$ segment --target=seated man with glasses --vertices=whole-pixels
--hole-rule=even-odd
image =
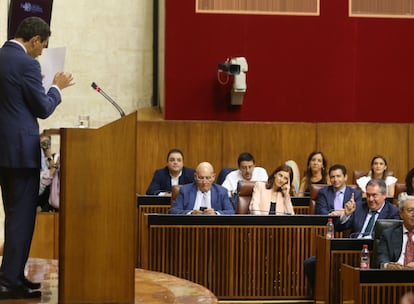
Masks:
[[[399,203],[400,215],[403,221],[403,225],[390,228],[384,230],[379,243],[377,252],[378,256],[377,261],[378,265],[373,266],[389,269],[395,269],[414,268],[414,196],[409,196],[405,193],[402,193],[399,198]]]
[[[343,214],[340,216],[339,223],[335,226],[336,230],[341,231],[351,229],[351,237],[364,238],[372,238],[373,228],[377,219],[400,219],[399,211],[397,207],[386,201],[387,193],[387,187],[384,181],[380,179],[371,179],[366,186],[366,203],[358,204],[353,200],[348,201],[345,205]]]
[[[387,193],[387,187],[384,180],[380,179],[371,179],[367,184],[366,189],[367,199],[364,203],[356,201],[353,194],[351,195],[351,199],[344,204],[344,209],[340,212],[336,214],[340,216],[334,228],[339,231],[350,229],[350,237],[355,238],[365,238],[372,239],[372,236],[376,220],[381,219],[400,219],[399,211],[397,207],[386,201]],[[304,261],[304,270],[311,288],[314,289],[315,284],[316,262],[316,256],[311,256]]]
[[[217,184],[214,184],[215,176],[213,166],[207,162],[202,162],[197,166],[194,178],[195,182],[181,186],[180,191],[172,207],[169,211],[170,214],[234,214],[235,212],[227,193],[227,189]]]

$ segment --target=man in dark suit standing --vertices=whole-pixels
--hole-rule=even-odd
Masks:
[[[207,162],[202,162],[197,166],[195,176],[194,175],[195,182],[190,184],[184,185],[180,188],[180,191],[172,207],[168,213],[175,214],[234,214],[235,212],[228,196],[227,189],[218,184],[214,184],[215,176],[214,170],[211,164]]]
[[[395,269],[414,268],[414,196],[409,196],[405,193],[402,193],[399,198],[400,215],[403,220],[403,224],[384,230],[379,243],[377,253],[377,261],[378,265],[373,265],[377,267],[381,266],[386,269]]]
[[[42,78],[40,66],[35,58],[41,55],[43,50],[47,45],[51,33],[48,24],[38,17],[30,17],[23,20],[16,31],[15,38],[6,42],[0,50],[0,178],[5,214],[5,237],[3,258],[0,270],[0,299],[35,298],[41,296],[40,288],[40,284],[29,281],[24,275],[24,270],[28,257],[35,224],[37,197],[39,189],[40,164],[39,129],[37,118],[44,119],[51,115],[61,101],[61,90],[74,84],[72,74],[60,72],[55,75],[52,86],[46,94],[42,84]]]

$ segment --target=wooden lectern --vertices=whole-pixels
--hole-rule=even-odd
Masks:
[[[135,235],[136,196],[135,192],[136,152],[136,126],[137,116],[136,112],[97,129],[88,129],[74,128],[61,130],[61,190],[59,238],[59,303],[134,303]]]

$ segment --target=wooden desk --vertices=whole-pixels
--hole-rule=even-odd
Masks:
[[[373,240],[342,238],[335,238],[331,240],[328,240],[321,236],[317,236],[316,243],[316,254],[317,262],[316,267],[315,290],[315,304],[339,304],[340,302],[342,289],[340,288],[341,284],[341,274],[340,269],[342,264],[345,263],[354,266],[359,266],[360,258],[360,254],[363,244],[368,244],[371,253],[372,249]]]
[[[144,215],[148,213],[159,213],[164,214],[168,213],[171,203],[171,197],[169,196],[143,195],[136,195],[137,200],[136,201],[137,207],[136,211],[137,213],[136,217],[137,221],[136,230],[137,228],[136,239],[137,247],[135,268],[141,268],[140,255],[141,257],[141,237],[140,239],[141,224],[143,220]]]
[[[311,297],[304,274],[303,263],[304,259],[311,255],[315,255],[315,236],[324,232],[327,216],[311,216],[307,215],[279,216],[229,215],[213,216],[203,215],[199,216],[152,214],[145,214],[141,226],[141,268],[167,273],[198,283],[208,288],[220,299],[310,299]]]
[[[399,303],[401,297],[406,291],[413,290],[414,284],[414,270],[385,270],[379,269],[361,270],[358,268],[343,263],[341,269],[342,273],[341,288],[347,292],[342,292],[341,303],[366,304],[382,304]]]

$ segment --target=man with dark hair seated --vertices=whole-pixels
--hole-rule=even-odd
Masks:
[[[256,167],[255,159],[251,153],[247,152],[244,152],[239,155],[238,160],[238,168],[240,169],[231,172],[227,175],[222,185],[224,187],[228,190],[228,194],[230,198],[237,194],[237,189],[238,181],[258,181],[267,182],[268,178],[268,175],[265,169],[261,167]]]
[[[170,194],[173,185],[182,185],[194,182],[194,175],[195,171],[192,169],[184,166],[184,156],[182,151],[178,149],[174,148],[169,151],[167,155],[167,166],[164,167],[155,171],[151,182],[146,192],[147,195],[163,195]]]

